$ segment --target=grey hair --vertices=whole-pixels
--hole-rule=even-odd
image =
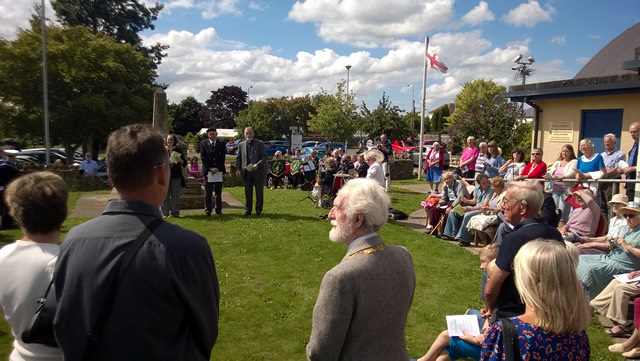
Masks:
[[[384,189],[375,180],[368,178],[357,178],[349,181],[340,189],[340,193],[344,198],[343,205],[349,219],[353,219],[356,215],[361,214],[363,217],[363,223],[362,228],[370,232],[376,232],[382,228],[388,219],[388,212],[391,202],[389,197]]]
[[[617,138],[614,133],[609,133],[605,135],[604,135],[603,139],[610,138],[615,142],[613,143],[617,143]]]
[[[541,186],[539,182],[534,180],[525,180],[527,181],[510,182],[509,189],[514,188],[514,196],[516,201],[520,202],[524,201],[527,206],[528,212],[526,213],[533,212],[535,215],[540,210],[544,201],[544,197]]]
[[[475,143],[475,137],[471,136],[470,135],[467,139],[468,142],[470,140]]]
[[[580,141],[580,144],[584,143],[586,144],[591,148],[595,147],[594,146],[593,142],[589,139],[585,138]]]

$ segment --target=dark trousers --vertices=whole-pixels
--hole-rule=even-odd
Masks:
[[[468,170],[468,171],[463,173],[463,178],[468,178],[475,179],[475,170]]]
[[[618,183],[600,183],[598,186],[598,197],[595,199],[600,208],[602,214],[608,217],[608,203],[611,199],[613,195],[618,193],[619,185]]]
[[[626,194],[630,202],[634,200],[635,194],[635,188],[636,184],[634,183],[626,183]]]
[[[255,210],[257,214],[261,214],[263,209],[263,196],[264,186],[266,178],[264,173],[251,172],[245,171],[244,174],[245,198],[245,213],[251,213],[253,204],[253,190],[255,187],[256,199]]]
[[[0,214],[2,218],[0,229],[7,229],[14,228],[14,224],[13,219],[10,215],[9,213],[9,209],[5,201],[4,196],[4,190],[3,190],[1,191],[0,192]]]
[[[292,176],[293,180],[293,187],[296,188],[301,185],[304,184],[304,176],[300,170],[299,172]]]
[[[212,209],[212,195],[215,190],[215,210],[218,214],[222,209],[222,199],[221,195],[222,191],[222,182],[205,182],[205,212],[211,213]]]

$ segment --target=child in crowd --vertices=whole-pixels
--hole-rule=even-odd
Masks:
[[[196,179],[200,179],[201,177],[200,170],[198,162],[198,159],[195,155],[191,160],[189,166],[188,177],[190,177]]]
[[[456,337],[450,337],[448,330],[443,331],[434,342],[426,354],[416,361],[441,361],[456,360],[462,358],[470,358],[476,361],[480,359],[481,353],[481,346],[484,341],[489,325],[487,321],[480,316],[480,310],[470,309],[464,313],[468,315],[475,315],[478,319],[478,323],[482,333],[476,336],[470,335],[463,331],[464,336]],[[483,248],[480,254],[481,268],[485,274],[489,274],[495,265],[495,259],[497,256],[499,246],[494,243]]]

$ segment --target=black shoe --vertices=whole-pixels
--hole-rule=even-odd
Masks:
[[[262,212],[258,212],[257,211],[256,216],[261,216],[262,214]]]
[[[468,247],[470,246],[470,242],[462,240],[461,239],[458,243],[459,246],[464,247]]]
[[[442,233],[437,237],[443,240],[451,241],[455,239],[454,238],[446,234]]]
[[[218,215],[222,215],[222,211],[221,210],[217,210],[214,212]]]
[[[205,214],[206,217],[210,217],[211,216],[211,212],[210,211],[206,211]]]
[[[245,217],[249,216],[250,214],[251,216],[251,212],[246,212],[242,215]]]

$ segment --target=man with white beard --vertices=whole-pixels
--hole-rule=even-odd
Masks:
[[[324,275],[314,310],[311,336],[307,348],[307,360],[407,360],[405,333],[407,315],[411,305],[415,287],[415,275],[411,256],[405,247],[388,245],[376,234],[387,222],[390,199],[383,188],[373,179],[359,178],[348,181],[340,191],[328,216],[333,227],[329,235],[330,241],[347,244],[348,250],[341,262]]]

